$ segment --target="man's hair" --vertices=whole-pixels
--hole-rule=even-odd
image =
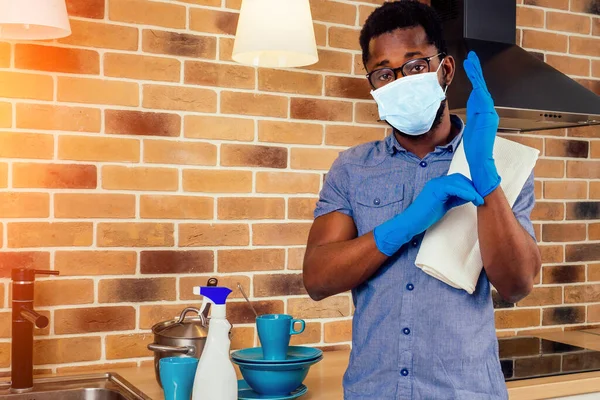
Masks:
[[[441,21],[434,9],[429,6],[414,0],[400,0],[385,3],[380,7],[373,11],[366,21],[361,31],[359,40],[361,46],[363,63],[365,66],[369,58],[369,44],[371,40],[383,34],[391,32],[397,29],[410,28],[420,26],[424,28],[429,44],[435,45],[439,53],[447,53],[447,49],[443,34]]]

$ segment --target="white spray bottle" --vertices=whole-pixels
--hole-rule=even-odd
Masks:
[[[204,287],[194,287],[194,294],[203,296],[203,301],[200,313],[204,310],[208,303],[211,303],[211,317],[207,339],[197,369],[193,387],[192,400],[237,400],[238,396],[237,378],[234,367],[230,360],[230,344],[229,333],[231,325],[226,318],[226,297],[233,291],[225,287]]]

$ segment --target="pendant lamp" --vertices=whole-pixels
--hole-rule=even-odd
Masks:
[[[71,32],[65,0],[0,0],[0,40],[46,40],[60,38],[69,36]]]

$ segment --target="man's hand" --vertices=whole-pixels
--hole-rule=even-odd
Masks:
[[[440,220],[450,209],[471,202],[478,206],[484,203],[483,198],[477,193],[471,181],[461,174],[452,174],[429,181],[411,205],[405,211],[374,229],[374,236],[376,245],[380,252],[388,256],[392,255],[413,237],[425,231],[431,226]]]
[[[474,186],[481,196],[485,197],[495,190],[500,184],[501,179],[497,171],[493,157],[494,144],[499,124],[499,117],[494,108],[494,103],[486,84],[479,59],[474,52],[470,52],[464,63],[464,68],[473,88],[467,104],[467,122],[463,137],[465,152]]]

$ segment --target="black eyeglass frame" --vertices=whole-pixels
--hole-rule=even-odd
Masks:
[[[372,84],[371,78],[372,74],[382,70],[391,70],[394,74],[394,82],[398,77],[398,71],[405,77],[407,76],[403,70],[406,65],[410,63],[415,61],[422,60],[426,61],[428,68],[428,72],[432,71],[431,70],[430,61],[437,57],[441,57],[442,61],[448,54],[441,52],[432,56],[412,59],[403,64],[399,67],[395,68],[385,67],[376,69],[366,74],[366,78],[373,89],[378,89]],[[380,88],[384,86],[378,87]]]

